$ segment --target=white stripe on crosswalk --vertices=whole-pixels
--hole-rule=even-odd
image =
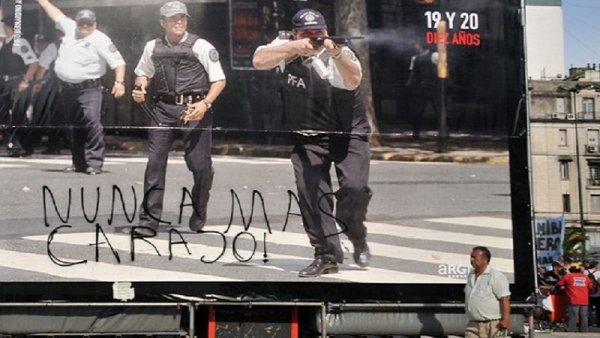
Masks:
[[[27,165],[17,164],[0,164],[0,168],[22,168],[27,167]]]
[[[411,247],[383,244],[370,241],[369,246],[374,256],[436,264],[455,265],[469,265],[468,253],[458,254],[440,251],[418,249]],[[302,258],[295,256],[277,254],[269,252],[269,243],[283,245],[292,245],[310,248],[306,234],[275,231],[267,236],[267,251],[270,258],[280,259],[289,263]],[[199,259],[203,255],[207,259],[214,259],[222,253],[222,246],[208,246],[200,244],[188,243],[192,256],[188,255],[183,246],[176,246],[174,255],[183,258]],[[54,237],[54,242],[75,245],[87,245],[94,241],[95,237],[94,233],[71,233],[69,234],[59,234]],[[106,234],[112,246],[119,250],[130,250],[130,238],[126,235]],[[500,271],[512,273],[514,269],[512,259],[494,257],[494,267]],[[259,260],[263,244],[262,240],[265,229],[252,227],[248,230],[256,238],[258,250],[254,257]],[[163,254],[168,252],[168,241],[156,238],[149,239],[159,250]],[[237,262],[231,250],[231,243],[229,243],[224,255],[218,262],[223,263],[230,263]],[[140,243],[136,248],[137,253],[155,254],[153,249],[149,245]],[[227,236],[229,241],[233,241],[231,237],[243,231],[243,226],[232,226]],[[227,227],[223,225],[206,227],[205,230],[224,232]],[[40,241],[46,241],[48,236],[30,236],[25,239]],[[247,250],[237,250],[242,257],[250,257],[251,252]],[[352,245],[346,240],[342,240],[344,246],[352,250]],[[288,270],[297,268],[297,266],[283,266],[278,268]],[[396,232],[399,238],[403,236],[403,232]],[[216,235],[203,235],[218,238]],[[427,238],[419,238],[419,240],[427,240]],[[486,241],[478,244],[485,245]]]
[[[388,224],[381,223],[365,222],[369,234],[381,234],[386,235],[395,234],[399,237],[418,240],[432,240],[451,243],[456,243],[472,245],[483,245],[496,248],[509,249],[513,248],[512,238],[508,237],[502,237],[475,235],[459,232],[441,231],[422,228]],[[452,224],[462,224],[457,221]]]
[[[54,264],[47,255],[36,254],[21,252],[4,250],[0,249],[0,265],[9,268],[36,272],[66,278],[101,281],[185,281],[236,281],[236,279],[227,278],[210,275],[154,269],[134,266],[130,266],[97,262],[91,262],[65,267]]]
[[[456,224],[461,225],[472,226],[480,228],[491,228],[505,230],[511,230],[512,226],[512,223],[510,219],[499,218],[489,217],[457,217],[455,218],[442,218],[426,219],[426,221],[437,223]]]

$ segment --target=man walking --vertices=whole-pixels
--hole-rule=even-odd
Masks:
[[[366,240],[367,230],[364,224],[368,205],[372,194],[368,184],[370,154],[369,143],[370,130],[359,86],[362,79],[361,65],[354,52],[346,46],[335,44],[328,36],[327,26],[322,13],[312,9],[302,9],[292,19],[293,31],[289,34],[282,34],[270,44],[258,47],[252,59],[256,69],[267,70],[278,68],[283,76],[282,98],[286,123],[294,133],[295,145],[292,157],[303,223],[311,244],[315,250],[313,263],[298,272],[300,277],[312,277],[338,272],[338,263],[342,263],[344,258],[338,234],[343,231],[354,245],[354,261],[361,267],[368,266],[371,255]],[[332,163],[335,167],[340,188],[333,193],[330,172]],[[335,217],[333,213],[334,199],[336,200]],[[336,229],[336,222],[340,225],[341,230]]]
[[[212,166],[211,152],[212,140],[212,105],[227,84],[219,59],[219,54],[212,44],[196,35],[187,32],[189,14],[186,5],[178,1],[169,1],[160,8],[160,24],[165,32],[164,36],[148,42],[135,70],[137,76],[132,94],[134,101],[141,103],[146,111],[152,118],[152,128],[148,130],[149,156],[144,179],[144,199],[140,214],[140,227],[137,232],[146,236],[152,236],[158,228],[162,215],[168,153],[177,134],[181,132],[184,138],[185,160],[188,168],[193,174],[194,183],[192,191],[193,213],[189,221],[190,230],[200,232],[206,223],[207,206],[214,173]],[[154,107],[149,107],[146,103],[146,90],[152,78],[154,81]]]
[[[90,175],[101,174],[104,161],[105,144],[101,120],[102,98],[102,87],[100,78],[105,75],[107,64],[115,72],[115,81],[110,93],[116,98],[122,97],[125,92],[125,61],[109,37],[97,29],[96,14],[87,8],[78,12],[74,20],[65,16],[61,10],[47,0],[36,0],[39,4],[56,25],[65,35],[59,49],[54,68],[56,74],[60,81],[62,105],[66,115],[65,122],[70,126],[71,134],[72,166],[65,169],[66,172],[84,172]]]
[[[470,256],[470,260],[473,270],[469,273],[465,289],[465,311],[468,319],[468,323],[465,332],[465,338],[488,338],[495,337],[500,332],[510,328],[510,293],[508,281],[504,275],[490,266],[491,254],[488,247],[478,246],[473,248]]]

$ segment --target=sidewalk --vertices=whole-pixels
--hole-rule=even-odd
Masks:
[[[433,135],[426,135],[420,140],[416,141],[407,135],[396,134],[381,136],[381,146],[371,146],[371,156],[372,160],[397,161],[432,162],[507,164],[509,155],[506,139],[495,138],[488,136],[477,136],[453,134],[448,141],[445,152],[438,152],[439,145],[437,137]],[[213,154],[221,155],[257,157],[270,157],[289,158],[292,150],[292,144],[261,144],[251,141],[247,143],[234,138],[230,138],[215,136],[213,143]],[[141,137],[106,135],[107,154],[124,152],[145,154],[146,148],[145,139]],[[181,140],[176,140],[173,147],[173,151],[183,151],[183,146]]]

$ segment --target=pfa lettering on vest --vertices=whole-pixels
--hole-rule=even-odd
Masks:
[[[306,89],[306,85],[303,79],[300,77],[290,74],[288,74],[288,85],[298,88],[301,88]]]

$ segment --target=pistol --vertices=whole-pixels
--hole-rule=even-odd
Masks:
[[[188,114],[192,112],[193,110],[190,106],[186,105],[185,108],[186,109],[183,109],[179,116],[179,122],[180,126],[187,126],[189,122],[184,119],[188,116]]]
[[[355,40],[364,39],[364,36],[319,36],[317,37],[311,37],[310,39],[311,45],[312,43],[314,47],[320,47],[324,45],[324,41],[325,39],[329,39],[333,41],[336,45],[347,45],[349,42],[349,40]]]

